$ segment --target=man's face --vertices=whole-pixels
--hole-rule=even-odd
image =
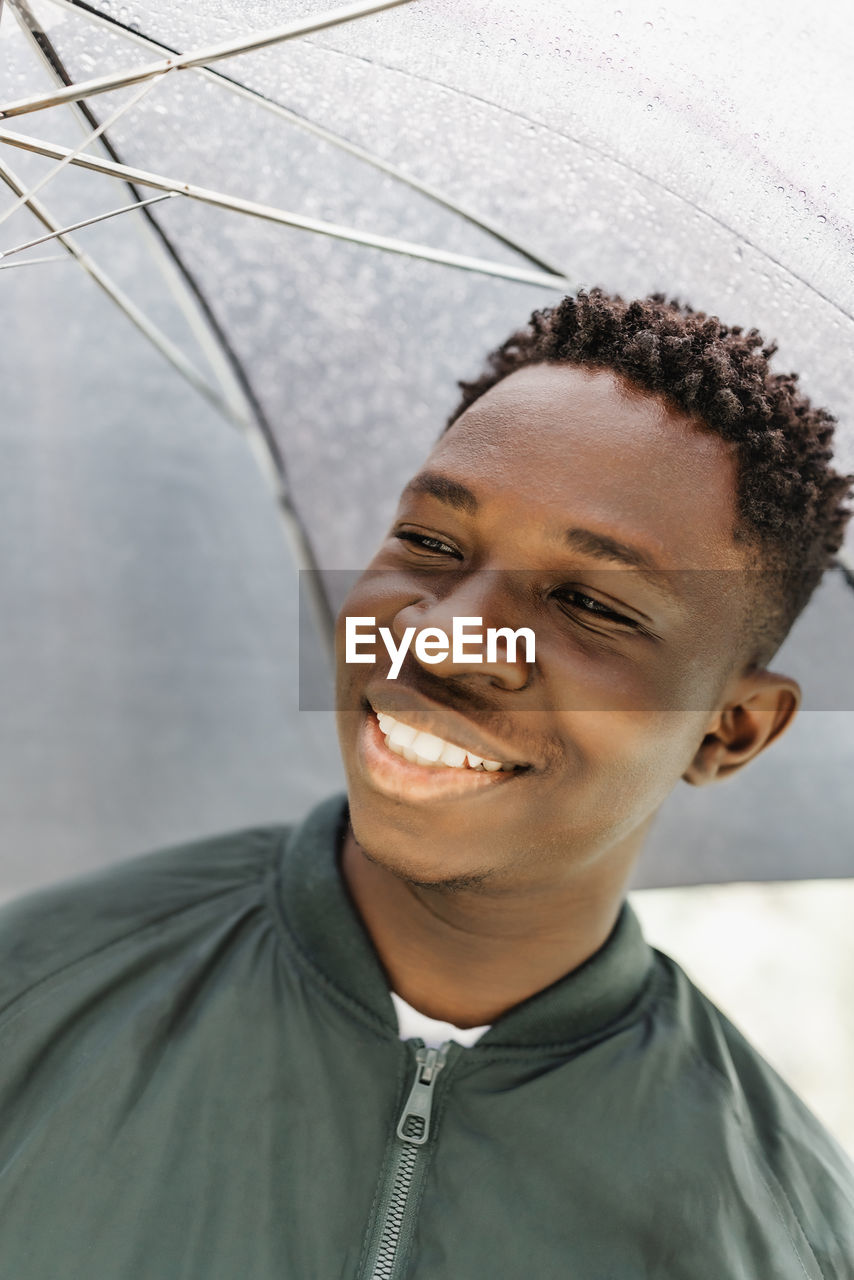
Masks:
[[[387,538],[344,604],[338,623],[338,723],[355,838],[371,858],[417,883],[548,884],[639,844],[652,816],[693,758],[734,672],[735,638],[745,621],[747,552],[735,539],[735,462],[729,446],[656,397],[636,391],[607,371],[538,364],[511,374],[473,404],[443,437],[405,491]],[[501,644],[492,661],[423,663],[411,648],[396,680],[386,679],[390,660],[381,643],[373,666],[344,663],[344,620],[347,615],[372,616],[399,641],[407,627],[438,627],[451,635],[453,616],[481,617],[485,627],[531,627],[536,635],[536,663],[528,665],[521,647],[514,661]],[[375,711],[512,768],[490,771],[408,761],[386,745]]]

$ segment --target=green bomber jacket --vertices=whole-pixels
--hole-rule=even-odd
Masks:
[[[337,852],[347,815],[345,796],[333,796],[295,827],[264,826],[160,851],[13,903],[0,914],[0,1275],[5,1280],[601,1280],[849,1280],[854,1276],[854,1171],[836,1144],[782,1081],[671,960],[648,947],[627,904],[607,944],[581,967],[507,1013],[471,1048],[400,1040],[385,975],[338,873]]]

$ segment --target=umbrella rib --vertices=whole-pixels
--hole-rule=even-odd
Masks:
[[[141,206],[139,224],[155,262],[204,354],[225,399],[234,411],[229,421],[241,421],[254,417],[262,424],[263,415],[253,396],[242,367],[186,266],[178,257],[165,231],[145,207],[138,189],[131,183],[126,183],[130,194]],[[69,85],[72,81],[55,47],[25,0],[10,0],[16,18],[26,38],[50,77],[59,85]],[[68,103],[68,108],[78,119],[85,133],[98,127],[97,118],[85,102]],[[121,157],[106,135],[101,133],[100,145],[110,159],[120,163]],[[261,430],[269,430],[263,424]]]
[[[80,155],[70,163],[90,170],[181,195],[225,209],[349,242],[505,280],[563,291],[570,283],[564,276],[507,265],[488,260],[450,252],[300,215],[271,206],[229,195],[128,166]],[[70,149],[0,129],[0,142],[52,158],[59,158],[67,154]]]
[[[244,98],[306,132],[368,164],[455,214],[525,258],[534,265],[550,273],[560,274],[559,270],[541,254],[525,245],[497,224],[469,209],[437,188],[402,170],[397,166],[339,134],[313,121],[221,71],[202,66],[194,68],[198,75],[234,94]],[[82,15],[97,25],[104,25],[127,40],[151,49],[173,54],[177,51],[149,36],[129,30],[115,19],[77,0],[50,0],[53,4]]]
[[[69,233],[107,220],[124,213],[139,209],[173,198],[175,193],[169,192],[160,195],[126,205],[79,221],[18,245],[6,250],[0,250],[0,261],[55,238],[59,238]],[[30,190],[22,193],[15,207],[22,205],[30,206],[34,192]]]
[[[174,250],[160,224],[153,220],[144,206],[172,195],[155,197],[153,201],[140,201],[136,186],[128,182],[128,188],[142,211],[143,224],[161,254],[157,260],[217,378],[224,400],[204,383],[176,347],[179,358],[178,371],[230,422],[243,431],[251,454],[272,491],[283,534],[299,569],[308,570],[307,587],[308,603],[329,664],[333,662],[334,616],[308,535],[290,493],[286,467],[279,446],[240,362],[199,288]],[[24,0],[13,0],[15,15],[25,35],[45,65],[48,74],[61,85],[71,83],[61,59]],[[68,104],[88,130],[97,126],[97,119],[84,101]],[[167,344],[157,341],[157,332],[152,324],[142,332],[174,366],[175,362]],[[91,274],[93,263],[66,237],[62,242]],[[126,309],[120,291],[107,289],[108,279],[102,271],[98,282],[121,309]],[[100,144],[117,163],[120,159],[103,132]],[[6,269],[51,260],[47,258],[9,263]],[[191,297],[197,305],[188,306]]]
[[[69,260],[68,255],[53,255],[28,259],[18,262],[4,263],[0,263],[0,270],[8,270],[27,266],[38,265],[55,262],[64,262]]]
[[[83,99],[138,83],[172,70],[183,70],[279,44],[285,41],[340,25],[356,19],[415,2],[413,0],[369,0],[341,9],[333,10],[309,20],[302,20],[249,36],[244,35],[232,40],[135,69],[122,71],[76,83],[49,94],[42,94],[14,101],[0,108],[0,118],[7,118]]]
[[[71,237],[36,197],[28,197],[26,205],[34,215],[53,235],[142,333],[178,371],[188,381],[209,401],[228,417],[235,421],[235,415],[184,354],[144,313]],[[17,197],[25,193],[25,186],[9,167],[0,160],[0,176]],[[238,420],[236,424],[242,427],[246,424]]]
[[[18,210],[25,205],[28,198],[38,193],[94,141],[100,137],[104,131],[146,96],[162,77],[158,76],[148,81],[134,94],[113,112],[93,131],[86,136],[77,147],[61,159],[45,174],[0,215],[0,227]]]

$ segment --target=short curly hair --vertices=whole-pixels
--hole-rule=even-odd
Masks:
[[[531,363],[564,363],[612,370],[643,390],[659,395],[737,448],[739,524],[735,533],[756,549],[763,583],[762,606],[751,627],[751,663],[764,666],[777,650],[841,546],[851,510],[845,504],[854,476],[842,474],[831,467],[834,416],[815,406],[797,389],[798,374],[772,372],[769,363],[778,346],[765,342],[757,330],[732,326],[661,293],[630,302],[596,287],[564,298],[557,306],[534,312],[526,328],[518,331],[488,356],[486,369],[478,379],[458,383],[464,395],[445,427],[446,431],[471,404],[502,379]]]

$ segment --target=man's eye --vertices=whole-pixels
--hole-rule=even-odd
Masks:
[[[634,620],[612,609],[598,600],[580,591],[573,589],[566,589],[555,593],[555,598],[566,602],[571,608],[595,617],[618,623],[631,629],[639,629],[640,625]]]
[[[409,531],[399,531],[393,535],[396,539],[409,543],[415,547],[423,550],[432,554],[449,554],[460,558],[458,552],[453,548],[439,539]]]

